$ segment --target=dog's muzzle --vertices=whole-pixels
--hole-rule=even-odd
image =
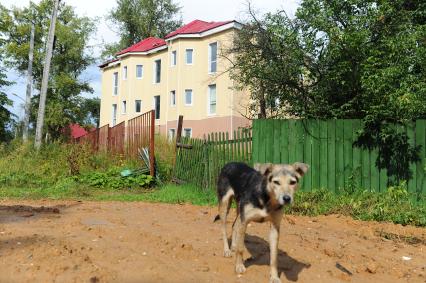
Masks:
[[[282,203],[285,204],[290,204],[292,200],[291,196],[287,195],[284,195],[282,198]]]

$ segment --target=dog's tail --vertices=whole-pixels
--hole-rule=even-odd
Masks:
[[[219,214],[217,215],[216,215],[213,222],[216,222],[220,220],[221,219]]]

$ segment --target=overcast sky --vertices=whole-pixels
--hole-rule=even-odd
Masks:
[[[175,0],[182,8],[181,10],[183,22],[187,23],[195,19],[209,21],[234,20],[244,20],[247,7],[247,2],[244,0]],[[99,17],[98,30],[90,44],[97,47],[95,52],[98,54],[103,42],[111,43],[117,40],[117,36],[109,27],[104,19],[106,14],[115,6],[117,0],[60,0],[74,7],[79,15],[83,15],[94,18]],[[251,0],[252,6],[260,13],[272,12],[283,8],[289,15],[293,15],[297,7],[300,0]],[[6,89],[6,93],[14,102],[13,112],[22,118],[23,115],[22,100],[12,95],[13,92],[21,97],[25,97],[25,78],[21,78],[15,72],[8,72],[9,80],[14,81],[14,85]],[[96,65],[89,68],[83,75],[85,80],[89,80],[95,92],[94,96],[100,96],[100,72]],[[8,8],[15,6],[21,7],[29,4],[28,0],[0,0],[0,3]],[[33,0],[33,2],[39,2],[39,0]]]

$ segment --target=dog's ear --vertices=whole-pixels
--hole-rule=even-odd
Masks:
[[[300,176],[304,176],[304,174],[308,171],[309,167],[309,165],[304,163],[297,162],[292,165],[295,170],[299,175],[300,173]]]
[[[272,171],[273,164],[269,163],[257,163],[254,165],[254,169],[257,170],[261,174],[265,176],[269,175]]]

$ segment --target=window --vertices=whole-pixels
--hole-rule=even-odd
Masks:
[[[188,106],[192,105],[192,89],[186,89],[185,92],[185,105],[190,105]]]
[[[176,66],[177,62],[177,53],[176,51],[172,51],[171,56],[171,66]]]
[[[159,59],[154,62],[154,83],[160,83],[161,79],[161,60]]]
[[[122,101],[122,114],[126,114],[126,109],[127,111],[126,107],[127,109],[127,105],[126,101]]]
[[[135,100],[135,111],[136,113],[140,113],[141,111],[141,100]]]
[[[113,94],[114,96],[118,95],[118,72],[114,72],[113,75]]]
[[[191,65],[193,64],[193,49],[186,49],[186,64]]]
[[[123,80],[127,80],[127,66],[124,66],[123,69]]]
[[[174,90],[170,92],[170,105],[172,106],[176,106],[176,94],[175,90]]]
[[[136,65],[136,78],[140,78],[139,79],[143,77],[143,65]]]
[[[169,129],[169,136],[168,134],[169,140],[173,140],[175,137],[176,133],[176,129]]]
[[[191,138],[192,136],[192,129],[190,128],[184,128],[184,137],[186,137]]]
[[[209,44],[209,72],[211,73],[215,73],[217,70],[217,42]]]
[[[116,125],[117,111],[117,104],[112,104],[112,126],[115,126]]]
[[[216,86],[215,84],[213,85],[209,85],[208,109],[208,113],[209,115],[213,115],[216,114],[216,103],[217,105],[216,96]]]
[[[160,96],[154,96],[154,105],[155,115],[155,119],[160,119]]]

